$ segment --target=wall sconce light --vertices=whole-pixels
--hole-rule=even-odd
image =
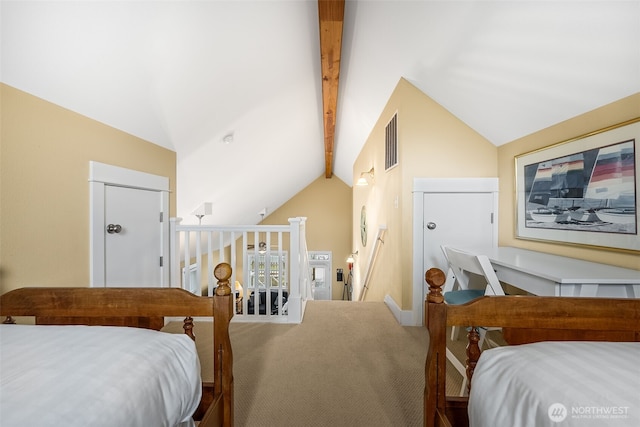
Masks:
[[[373,183],[374,177],[374,169],[373,167],[368,171],[360,173],[360,177],[357,182],[356,185],[361,186],[366,186],[370,183],[367,181],[371,180]]]
[[[261,254],[265,254],[267,251],[267,246],[266,242],[260,241],[258,245],[258,253]],[[255,250],[255,246],[254,244],[251,244],[247,245],[247,250]]]
[[[191,213],[200,219],[199,220],[199,224],[201,224],[202,217],[206,215],[211,215],[212,213],[212,203],[210,202],[204,202],[195,210]]]
[[[349,270],[351,270],[355,261],[355,256],[356,258],[358,254],[358,250],[354,253],[350,254],[346,260],[347,264],[348,264]]]

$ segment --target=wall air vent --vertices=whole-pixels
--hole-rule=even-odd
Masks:
[[[385,170],[388,170],[394,166],[398,163],[398,149],[397,126],[397,112],[392,118],[385,128]]]

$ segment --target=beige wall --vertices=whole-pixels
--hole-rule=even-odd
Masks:
[[[351,252],[352,225],[351,220],[351,188],[337,177],[325,178],[323,174],[308,186],[289,200],[279,208],[265,217],[261,224],[288,224],[288,219],[296,217],[306,217],[306,234],[308,251],[332,251],[332,299],[342,299],[343,287],[343,282],[336,282],[336,268],[347,270],[346,259]]]
[[[353,251],[359,251],[355,267],[356,281],[363,279],[379,224],[387,225],[387,231],[367,300],[381,300],[388,294],[404,309],[410,309],[412,302],[412,181],[414,177],[500,177],[500,245],[511,245],[558,254],[571,252],[571,256],[640,270],[638,254],[521,240],[514,236],[514,156],[640,116],[640,93],[497,148],[491,144],[407,81],[401,78],[354,164],[354,183],[361,172],[376,167],[375,182],[367,187],[348,186],[337,178],[326,179],[322,176],[265,219],[264,224],[286,224],[289,217],[307,216],[307,238],[309,250],[331,250],[333,254],[333,299],[341,299],[342,283],[335,282],[335,269],[346,268],[345,258]],[[170,211],[175,216],[176,160],[175,153],[0,83],[0,293],[22,286],[87,286],[89,281],[89,206],[88,163],[92,160],[169,177],[171,190]],[[396,111],[398,115],[399,135],[399,165],[384,173],[384,127]],[[360,242],[360,211],[363,204],[368,208],[369,242],[365,248]]]
[[[497,148],[407,81],[401,78],[354,164],[354,184],[362,171],[375,167],[375,183],[365,187],[353,186],[353,234],[354,250],[359,250],[356,266],[356,283],[362,285],[377,233],[380,225],[386,225],[387,229],[365,300],[382,301],[387,294],[404,310],[412,309],[413,291],[412,277],[413,213],[412,186],[414,177],[497,177]],[[384,172],[384,128],[395,112],[398,112],[398,166]],[[366,248],[361,245],[359,226],[361,208],[364,204],[367,210],[369,226],[368,242]],[[356,297],[361,292],[357,286]]]
[[[89,161],[95,161],[168,177],[170,184],[170,212],[175,216],[176,153],[168,150],[0,83],[1,126],[0,131],[0,293],[22,286],[89,286]]]
[[[499,244],[503,246],[514,246],[619,266],[640,270],[640,255],[636,253],[625,252],[580,246],[571,246],[553,243],[546,243],[516,239],[515,234],[515,185],[514,181],[515,171],[515,156],[564,141],[626,121],[630,119],[640,117],[640,93],[639,93],[581,115],[502,146],[498,150],[499,174],[500,179]]]
[[[351,188],[337,177],[326,179],[323,174],[276,210],[270,213],[258,224],[263,225],[289,225],[289,218],[306,217],[306,233],[307,247],[309,251],[330,251],[332,255],[332,270],[330,274],[332,281],[332,299],[342,299],[344,283],[336,281],[336,269],[341,268],[347,272],[346,259],[350,253],[351,243]],[[236,280],[245,285],[242,268],[243,250],[243,238],[238,238],[236,244],[236,258],[238,262],[236,274]],[[205,293],[208,285],[206,274],[201,277],[201,288]],[[283,249],[289,251],[289,239],[288,234],[283,240]],[[207,256],[202,255],[202,270],[207,272]],[[275,246],[278,238],[274,231],[271,235],[272,246]],[[248,233],[247,244],[255,244],[252,233]],[[225,247],[225,259],[230,259],[230,247]],[[215,263],[219,258],[218,253],[214,252],[213,257]],[[261,235],[261,240],[266,241],[266,236]],[[196,262],[194,257],[191,262]]]
[[[640,270],[640,258],[637,253],[516,239],[514,223],[515,210],[514,157],[521,154],[611,126],[640,116],[640,94],[623,99],[499,147],[493,145],[408,82],[401,79],[386,105],[356,161],[353,170],[353,211],[352,215],[354,248],[359,254],[355,268],[356,280],[356,298],[359,293],[374,243],[361,246],[359,227],[361,206],[366,206],[369,225],[369,243],[374,240],[379,224],[387,225],[387,231],[365,300],[381,301],[388,295],[405,310],[410,310],[412,302],[412,183],[414,177],[498,177],[500,186],[499,225],[499,245],[515,246]],[[384,128],[395,112],[398,114],[399,166],[384,173]],[[373,165],[375,169],[375,184],[359,188],[355,183],[361,172],[369,170]]]

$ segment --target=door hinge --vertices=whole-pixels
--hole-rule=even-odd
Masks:
[[[492,211],[490,218],[490,223],[493,224],[494,222],[494,214]]]
[[[163,212],[160,212],[160,221],[162,224],[163,220]]]
[[[160,267],[163,267],[163,256],[160,256]]]

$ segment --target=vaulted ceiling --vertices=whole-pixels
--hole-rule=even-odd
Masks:
[[[4,83],[177,152],[177,215],[195,224],[191,211],[203,202],[214,201],[214,214],[202,223],[257,223],[263,208],[271,212],[323,174],[352,185],[352,165],[399,79],[405,78],[497,146],[640,91],[640,0],[568,1],[346,1],[340,35],[334,10],[328,7],[330,46],[341,51],[339,58],[321,56],[322,7],[317,0],[109,1],[2,1],[0,5],[2,46],[0,76]],[[338,89],[333,96],[324,90],[323,81]],[[326,109],[333,97],[333,110]],[[230,134],[232,143],[222,142]]]

